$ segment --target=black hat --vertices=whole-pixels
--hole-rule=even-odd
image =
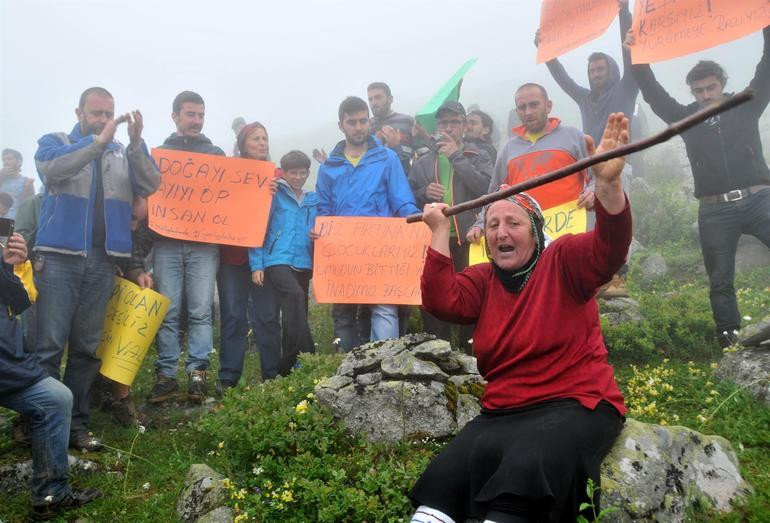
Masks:
[[[443,112],[450,112],[466,117],[466,112],[462,104],[456,101],[447,100],[439,108],[436,113],[437,118]]]

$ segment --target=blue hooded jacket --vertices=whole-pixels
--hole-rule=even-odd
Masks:
[[[375,137],[369,136],[368,149],[355,168],[344,156],[345,141],[340,141],[319,169],[316,187],[319,199],[318,212],[319,216],[361,216],[382,217],[405,216],[419,212],[414,197],[399,159],[395,152],[385,147]]]
[[[94,174],[98,161],[102,176],[104,208],[105,249],[110,256],[131,257],[131,237],[130,224],[134,195],[147,196],[155,192],[160,183],[160,172],[142,140],[141,146],[130,145],[126,148],[115,140],[104,146],[97,143],[94,135],[83,135],[78,123],[69,135],[62,133],[51,133],[40,138],[35,158],[38,171],[45,188],[44,198],[39,219],[35,250],[49,251],[85,256],[91,251],[97,178]]]
[[[315,192],[305,192],[300,201],[285,180],[278,180],[278,189],[272,201],[267,229],[262,247],[249,249],[249,262],[251,271],[263,270],[268,267],[278,265],[288,265],[297,269],[312,269],[313,263],[313,243],[309,236],[310,231],[314,228],[319,202],[319,198]]]

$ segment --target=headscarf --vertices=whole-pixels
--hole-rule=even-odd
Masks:
[[[542,252],[546,245],[546,236],[544,232],[544,219],[541,208],[537,201],[525,192],[521,192],[505,199],[523,208],[529,218],[535,243],[535,249],[530,259],[525,263],[523,267],[513,272],[502,269],[493,261],[489,247],[489,241],[486,242],[487,254],[490,259],[496,275],[501,282],[504,288],[510,292],[517,293],[521,292],[531,276]]]
[[[237,135],[237,146],[241,157],[244,157],[244,150],[245,142],[250,133],[256,129],[263,129],[267,135],[267,129],[260,122],[257,121],[244,125]]]

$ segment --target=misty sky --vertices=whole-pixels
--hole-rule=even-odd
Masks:
[[[274,160],[293,147],[309,153],[315,145],[328,148],[341,138],[336,126],[338,103],[347,95],[365,96],[367,83],[386,80],[394,91],[394,110],[414,114],[461,64],[473,56],[480,59],[464,81],[461,102],[474,103],[491,112],[502,130],[517,85],[531,80],[545,84],[554,99],[554,114],[573,125],[581,125],[576,105],[557,88],[544,65],[536,65],[533,36],[539,24],[539,0],[420,1],[313,0],[199,1],[0,0],[0,146],[19,149],[25,157],[23,174],[37,178],[33,158],[38,137],[50,131],[69,131],[76,122],[74,112],[80,92],[92,85],[104,86],[114,94],[117,113],[139,108],[145,116],[145,139],[150,147],[160,144],[174,129],[170,116],[172,98],[183,89],[198,91],[206,100],[205,134],[229,153],[235,137],[229,127],[235,115],[263,122],[271,136],[271,155]],[[740,40],[693,55],[653,65],[660,80],[679,101],[691,100],[683,76],[698,59],[707,57],[723,63],[730,77],[727,90],[742,89],[752,77],[762,49],[760,32]],[[560,58],[577,81],[586,85],[586,57],[597,49],[621,59],[617,19],[604,36]],[[116,136],[127,144],[125,125]]]

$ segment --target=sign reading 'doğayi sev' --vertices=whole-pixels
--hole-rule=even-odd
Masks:
[[[540,39],[537,51],[537,63],[542,63],[553,59],[602,35],[610,25],[618,12],[618,0],[543,0],[541,9],[540,30]]]
[[[133,383],[149,348],[167,312],[171,300],[149,288],[144,289],[125,279],[116,276],[112,295],[107,305],[102,339],[97,349],[97,354],[102,361],[100,373],[113,380],[129,386]]]
[[[556,206],[543,210],[544,224],[544,231],[549,238],[553,240],[565,234],[575,234],[586,232],[587,226],[587,219],[586,208],[577,208],[577,199],[564,204]],[[483,236],[480,242],[470,244],[469,251],[469,265],[474,265],[488,262],[489,259],[486,253],[485,238]]]
[[[421,302],[420,279],[431,234],[429,228],[423,222],[408,224],[401,218],[349,217],[317,217],[316,230],[320,236],[315,242],[314,249],[313,285],[314,296],[319,303],[397,304],[418,306]]]
[[[156,148],[152,150],[152,155],[158,165],[161,175],[160,187],[148,200],[149,228],[166,237],[184,240],[249,247],[259,247],[263,243],[272,197],[269,190],[269,182],[274,177],[275,167],[271,162],[202,154]]]
[[[737,39],[762,29],[770,23],[770,2],[766,0],[635,0],[633,29],[637,42],[631,47],[632,63],[651,63],[670,59],[702,50]]]

